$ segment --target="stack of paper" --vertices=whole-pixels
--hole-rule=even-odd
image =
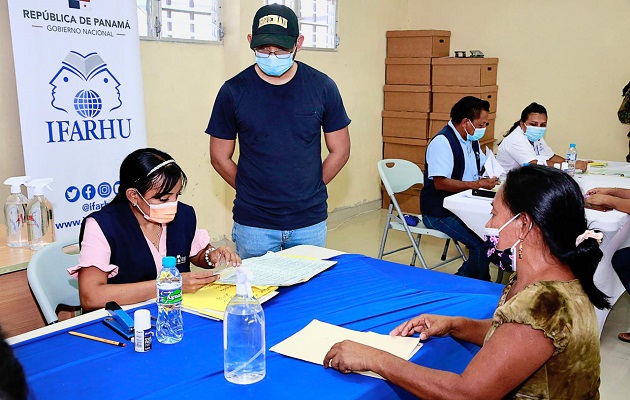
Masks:
[[[229,302],[236,294],[236,285],[214,284],[210,284],[193,293],[185,293],[183,296],[182,305],[183,309],[189,312],[219,320],[223,320],[225,310]],[[278,294],[274,285],[267,287],[252,287],[253,295],[262,303],[268,300]]]
[[[270,252],[262,256],[243,260],[242,266],[247,267],[253,274],[252,285],[265,286],[290,286],[298,283],[305,282],[335,264],[337,261],[331,261],[284,256]],[[236,284],[236,276],[221,273],[220,283]]]
[[[493,153],[490,148],[486,147],[486,161],[484,165],[485,170],[484,177],[499,177],[507,172],[504,169],[496,159]]]
[[[313,320],[299,332],[270,348],[270,350],[290,357],[321,365],[326,354],[333,345],[344,340],[350,340],[386,351],[405,360],[409,360],[422,346],[417,337],[407,337],[383,335],[372,332],[359,332],[315,320]],[[358,372],[363,375],[384,379],[379,374],[369,371]]]

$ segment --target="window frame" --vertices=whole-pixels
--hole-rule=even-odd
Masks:
[[[136,0],[136,5],[139,13],[146,10],[146,24],[147,36],[143,35],[139,28],[139,36],[140,40],[165,42],[205,44],[222,44],[224,35],[222,19],[222,9],[223,7],[222,0],[208,0],[215,3],[218,35],[217,40],[165,37],[161,35],[163,31],[162,26],[167,23],[162,18],[163,5],[162,7],[163,0],[146,0],[147,9],[143,10]],[[197,12],[191,11],[191,13],[203,15],[212,15],[213,12]],[[138,21],[140,27],[140,17]],[[160,30],[156,33],[156,29]]]
[[[337,51],[340,43],[340,38],[338,34],[338,29],[339,21],[338,16],[339,0],[334,0],[334,11],[335,13],[334,18],[333,47],[313,47],[302,44],[302,50],[327,51]],[[301,35],[304,35],[302,27],[302,19],[301,12],[302,4],[313,0],[263,0],[263,4],[266,5],[274,3],[285,5],[292,9],[298,17],[299,27]],[[329,28],[330,24],[325,25],[307,22],[304,22],[305,25],[318,26],[325,26]]]

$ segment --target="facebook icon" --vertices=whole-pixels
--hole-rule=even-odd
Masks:
[[[95,187],[91,184],[88,184],[83,187],[82,192],[83,197],[87,200],[91,200],[95,197],[96,193]]]

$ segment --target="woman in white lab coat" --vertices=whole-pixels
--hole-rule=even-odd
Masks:
[[[547,111],[544,106],[534,102],[529,105],[522,111],[520,120],[516,121],[498,147],[497,160],[505,170],[513,169],[526,163],[553,166],[565,162],[566,159],[554,153],[544,140],[547,124]],[[585,172],[587,166],[587,162],[578,160],[576,163],[576,168]]]

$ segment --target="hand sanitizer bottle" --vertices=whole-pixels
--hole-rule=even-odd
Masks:
[[[259,301],[253,296],[251,287],[252,273],[245,267],[236,267],[237,281],[236,294],[227,305],[224,315],[223,327],[224,337],[223,345],[224,349],[224,376],[229,382],[239,384],[249,384],[257,382],[263,379],[266,373],[265,322],[264,313]]]
[[[25,218],[26,208],[28,201],[21,191],[21,185],[25,184],[30,178],[29,176],[20,176],[18,177],[12,177],[5,180],[4,184],[11,186],[11,194],[7,199],[4,206],[4,213],[6,229],[6,241],[8,247],[24,247],[28,246],[28,239]]]
[[[33,196],[28,203],[26,211],[27,226],[29,247],[33,250],[37,250],[45,246],[54,242],[55,238],[53,209],[52,205],[48,199],[44,196],[43,192],[44,186],[52,190],[48,184],[52,182],[53,178],[42,178],[30,180],[25,186],[33,188]]]

